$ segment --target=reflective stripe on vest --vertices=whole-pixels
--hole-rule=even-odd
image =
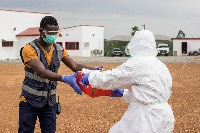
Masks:
[[[43,96],[47,97],[48,96],[48,92],[46,91],[38,91],[33,89],[28,86],[23,84],[22,87],[22,89],[30,93],[31,94],[38,96]],[[50,90],[50,95],[52,95],[56,94],[56,89],[52,89],[54,90]]]
[[[37,47],[33,41],[29,43],[31,44],[30,45],[34,47],[38,55],[39,60],[40,58],[40,51],[38,47]]]
[[[58,52],[58,58],[60,63],[62,58],[63,52],[63,48],[59,45],[61,44],[56,44]]]
[[[31,73],[27,71],[25,71],[25,77],[27,77],[37,81],[42,82],[49,83],[50,81],[50,80],[43,78],[40,77],[40,75],[39,77],[35,71],[34,74]]]

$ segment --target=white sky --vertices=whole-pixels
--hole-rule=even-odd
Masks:
[[[173,38],[177,36],[179,30],[181,30],[185,33],[186,37],[200,37],[200,0],[0,0],[0,9],[4,9],[25,11],[36,12],[53,13],[54,16],[58,21],[60,28],[65,28],[73,26],[82,25],[87,25],[104,26],[105,34],[105,39],[109,39],[116,35],[130,35],[132,27],[137,26],[141,29],[143,29],[143,24],[145,23],[147,29],[151,31],[155,34],[161,34]]]

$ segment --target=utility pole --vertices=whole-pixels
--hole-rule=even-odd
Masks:
[[[146,24],[142,25],[144,28],[145,31],[145,25]]]

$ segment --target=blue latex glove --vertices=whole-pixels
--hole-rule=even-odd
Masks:
[[[67,75],[69,76],[63,75],[62,77],[62,81],[65,83],[69,84],[77,93],[78,94],[82,95],[82,93],[80,87],[77,85],[76,80],[77,79],[75,79],[78,73],[79,72],[76,73],[72,75]]]
[[[90,73],[86,73],[82,78],[81,81],[84,86],[87,86],[89,82],[88,79]]]
[[[95,67],[94,71],[95,70],[102,70],[103,68],[103,66],[99,67]]]
[[[107,95],[107,96],[114,97],[122,97],[123,95],[124,89],[113,89],[115,90],[111,90],[115,93],[111,95]]]

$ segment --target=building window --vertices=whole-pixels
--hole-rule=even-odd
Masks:
[[[79,42],[65,42],[66,48],[68,50],[79,50]]]
[[[61,47],[63,47],[62,42],[57,42],[55,43],[60,44]]]
[[[75,42],[69,42],[69,49],[74,50],[74,47],[73,47],[75,44]]]
[[[3,41],[2,43],[2,47],[13,47],[13,42],[9,41]]]
[[[76,42],[76,49],[79,50],[79,42]]]

